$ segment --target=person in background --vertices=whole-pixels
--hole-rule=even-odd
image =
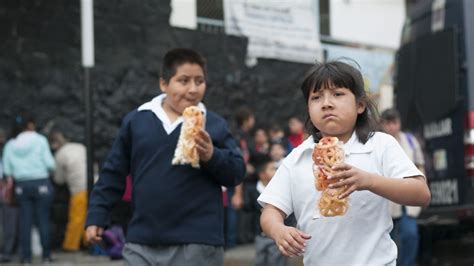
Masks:
[[[397,244],[399,250],[398,265],[403,266],[410,266],[415,264],[418,249],[419,237],[417,222],[417,218],[421,211],[421,207],[417,206],[408,206],[397,204],[391,201],[391,213],[394,223],[394,227],[391,235]],[[421,147],[415,136],[407,132],[403,132],[401,129],[401,125],[400,114],[396,109],[392,108],[382,112],[381,117],[381,124],[384,131],[394,137],[400,144],[408,156],[418,168],[424,173],[424,159]]]
[[[251,134],[255,124],[255,117],[253,111],[249,108],[244,106],[239,108],[236,112],[234,118],[237,125],[237,128],[234,133],[245,163],[246,169],[246,175],[243,181],[243,183],[233,187],[226,188],[227,197],[228,201],[226,209],[226,248],[230,248],[235,247],[238,242],[246,242],[247,236],[245,231],[247,227],[247,218],[246,213],[241,211],[244,202],[243,195],[244,184],[248,181],[250,176],[252,176],[254,170],[249,161],[251,155],[250,148],[253,142]]]
[[[293,148],[295,148],[301,144],[304,140],[306,136],[304,130],[304,124],[298,117],[294,116],[293,116],[289,118],[288,122],[288,126],[289,132],[288,139]]]
[[[268,154],[270,145],[268,135],[266,130],[262,127],[257,127],[254,132],[254,144],[255,145],[251,146],[251,150],[252,156],[255,154]]]
[[[49,137],[50,145],[55,153],[56,170],[53,179],[55,183],[59,185],[66,184],[70,193],[68,212],[68,220],[65,234],[62,245],[62,249],[66,251],[77,251],[80,249],[82,237],[84,234],[84,228],[87,209],[87,178],[86,171],[87,167],[86,152],[86,147],[80,143],[71,142],[65,137],[64,129],[58,128],[54,128],[50,133]]]
[[[291,151],[293,147],[292,146],[285,135],[285,133],[283,129],[277,124],[273,124],[270,128],[268,132],[269,139],[270,145],[277,143],[282,145],[282,146],[287,152]]]
[[[258,204],[257,199],[269,182],[275,173],[276,169],[276,164],[271,158],[271,157],[265,154],[258,154],[252,157],[252,163],[254,164],[255,174],[258,178],[258,181],[251,186],[246,187],[244,197],[244,210],[252,212],[258,217],[260,217],[261,211],[261,206]],[[255,266],[284,266],[286,263],[286,259],[280,252],[272,239],[267,237],[262,231],[259,222],[259,218],[255,222],[255,247],[256,251]]]
[[[18,209],[16,205],[13,201],[13,182],[12,178],[4,178],[3,174],[2,155],[3,148],[6,141],[6,134],[4,130],[0,128],[0,219],[2,226],[2,251],[0,259],[0,263],[5,263],[10,262],[17,245],[18,223]]]
[[[123,254],[125,265],[198,265],[221,266],[224,262],[224,218],[221,186],[231,187],[240,183],[245,173],[245,165],[237,145],[224,118],[206,108],[202,102],[206,89],[206,59],[194,50],[183,48],[169,50],[164,56],[160,74],[160,89],[164,93],[128,113],[123,120],[122,125],[102,168],[99,179],[95,184],[89,199],[89,206],[86,224],[87,238],[93,243],[101,242],[105,228],[110,225],[110,213],[113,206],[122,198],[126,185],[126,176],[130,175],[132,180],[132,202],[133,214],[128,227]],[[197,106],[203,113],[206,125],[195,135],[196,149],[200,159],[198,169],[188,165],[171,165],[180,134],[183,118],[183,111],[189,106]]]
[[[48,175],[55,169],[55,162],[49,146],[47,138],[36,132],[36,127],[32,117],[26,114],[16,115],[14,122],[12,138],[6,144],[3,153],[3,157],[4,175],[13,178],[15,182],[15,193],[16,199],[19,205],[20,233],[20,257],[22,263],[31,263],[31,233],[33,221],[37,222],[41,241],[43,262],[52,262],[51,255],[49,233],[49,215],[54,191]]]
[[[287,154],[287,151],[282,143],[274,143],[270,145],[270,147],[269,154],[271,158],[275,163],[277,167],[278,168],[281,164],[282,161]]]

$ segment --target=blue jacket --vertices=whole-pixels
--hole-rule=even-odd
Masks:
[[[47,139],[43,136],[33,131],[26,131],[21,133],[15,138],[8,141],[4,147],[3,156],[3,170],[5,176],[12,176],[17,181],[24,181],[48,178],[49,176],[49,171],[55,170],[55,162],[48,143]]]
[[[224,245],[223,229],[224,219],[221,186],[234,186],[240,183],[245,173],[245,165],[236,143],[231,135],[225,120],[213,112],[207,112],[205,129],[210,135],[214,145],[214,153],[210,161],[201,164],[201,169],[193,168],[189,165],[171,165],[181,128],[181,124],[169,136],[165,131],[160,121],[152,111],[133,111],[124,118],[123,123],[105,162],[98,181],[95,185],[91,194],[87,225],[107,226],[110,222],[110,212],[115,203],[119,201],[124,191],[128,173],[132,176],[132,201],[133,215],[128,228],[127,242],[149,245],[166,245],[195,243],[213,245]]]

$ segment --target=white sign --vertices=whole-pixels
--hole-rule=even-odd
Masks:
[[[176,27],[191,29],[197,29],[197,19],[196,0],[171,0],[171,13],[169,21],[170,25]]]
[[[330,20],[330,36],[335,39],[386,47],[395,49],[399,47],[401,34],[404,20],[406,16],[405,5],[405,0],[329,0]]]
[[[322,52],[319,37],[319,22],[318,13],[319,1],[310,0],[276,1],[240,0],[224,0],[224,12],[226,33],[231,35],[244,36],[249,38],[247,56],[251,58],[271,58],[304,63],[313,63],[317,60],[322,60]]]

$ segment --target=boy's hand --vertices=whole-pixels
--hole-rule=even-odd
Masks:
[[[345,163],[340,163],[335,165],[332,169],[336,171],[337,173],[327,178],[334,179],[339,180],[339,181],[329,185],[330,188],[337,188],[347,186],[347,190],[342,193],[338,198],[344,198],[348,196],[353,192],[357,190],[368,190],[372,187],[374,175],[369,173]]]
[[[196,144],[197,151],[199,155],[201,161],[205,162],[209,161],[212,157],[214,150],[212,140],[210,136],[205,130],[201,129],[196,136],[195,140]]]
[[[86,237],[87,241],[93,244],[96,244],[101,242],[102,240],[102,235],[104,231],[105,230],[101,227],[95,225],[91,225],[86,228]]]
[[[282,225],[281,227],[278,227],[277,231],[273,234],[276,244],[283,255],[291,257],[296,256],[301,256],[305,252],[306,240],[310,239],[311,236],[299,230],[294,227]]]

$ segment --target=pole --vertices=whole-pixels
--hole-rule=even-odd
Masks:
[[[84,68],[84,94],[85,116],[86,123],[85,128],[85,133],[87,152],[87,183],[88,195],[90,195],[94,181],[94,153],[93,130],[93,102],[92,91],[90,85],[90,70],[94,65],[95,60],[94,55],[94,39],[93,0],[81,0],[81,33],[82,65]]]
[[[84,69],[84,94],[85,112],[86,128],[85,132],[86,137],[87,157],[87,189],[89,196],[92,189],[94,182],[94,166],[93,168],[94,160],[93,161],[94,156],[93,129],[93,106],[92,93],[90,85],[90,68],[86,67]]]

